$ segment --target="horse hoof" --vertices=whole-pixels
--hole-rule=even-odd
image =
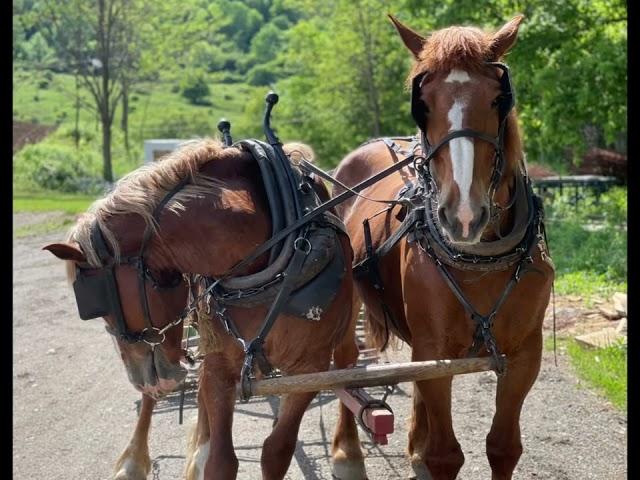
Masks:
[[[113,480],[147,480],[147,472],[140,466],[134,465],[130,463],[124,465],[114,476]]]
[[[411,468],[413,473],[408,478],[408,480],[434,480],[427,468],[425,464],[419,459],[415,459],[411,461]]]
[[[368,480],[363,460],[358,461],[356,460],[343,460],[345,461],[334,462],[332,468],[332,478],[336,480]]]

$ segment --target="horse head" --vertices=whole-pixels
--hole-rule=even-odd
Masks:
[[[421,132],[424,154],[428,160],[421,167],[427,194],[434,195],[437,206],[437,217],[445,235],[454,244],[469,245],[479,242],[489,223],[494,205],[509,203],[514,166],[521,156],[519,137],[513,108],[513,96],[507,66],[497,62],[514,46],[522,16],[515,17],[495,33],[490,34],[476,28],[456,26],[436,31],[428,37],[424,37],[390,16],[404,43],[413,55],[414,65],[407,81],[412,90],[412,114]]]
[[[184,355],[181,344],[182,338],[182,324],[162,331],[181,315],[187,302],[188,288],[181,275],[177,278],[175,272],[148,270],[141,288],[139,268],[132,264],[115,262],[109,267],[93,264],[87,260],[87,256],[78,243],[70,242],[49,244],[44,248],[68,263],[69,279],[76,287],[81,281],[100,290],[95,291],[75,289],[79,305],[93,302],[96,308],[101,311],[107,329],[115,338],[117,347],[131,383],[141,392],[155,399],[174,390],[187,374],[181,363]],[[145,296],[151,327],[147,322],[141,297]],[[105,279],[112,275],[113,284]],[[109,284],[113,286],[113,291],[107,291]],[[90,294],[91,298],[80,298]],[[152,274],[154,281],[148,280]],[[84,319],[84,311],[79,312]]]

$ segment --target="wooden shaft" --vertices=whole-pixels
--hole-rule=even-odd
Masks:
[[[276,395],[294,393],[313,392],[343,388],[368,387],[431,379],[469,373],[493,370],[495,366],[492,357],[470,358],[447,360],[437,360],[377,365],[304,374],[278,377],[251,381],[251,392],[252,396]]]

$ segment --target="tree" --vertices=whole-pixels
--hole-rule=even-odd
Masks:
[[[51,44],[55,45],[59,56],[69,70],[75,73],[81,86],[89,92],[93,100],[91,107],[96,111],[101,126],[102,136],[103,179],[109,182],[114,180],[111,155],[112,129],[116,109],[125,92],[135,80],[137,63],[132,48],[136,43],[133,22],[139,19],[146,6],[142,0],[67,0],[61,1],[45,0],[39,7],[39,25]]]
[[[184,78],[181,88],[183,96],[193,104],[204,104],[206,97],[211,93],[205,77],[203,73],[199,71],[190,71]]]
[[[625,149],[627,103],[626,105],[627,27],[626,1],[620,0],[569,0],[551,3],[547,0],[516,1],[512,0],[485,0],[481,3],[475,0],[441,0],[435,1],[407,0],[406,7],[416,19],[427,18],[434,20],[431,28],[440,28],[453,24],[474,24],[493,29],[518,12],[525,15],[516,45],[506,60],[510,66],[517,97],[517,106],[525,137],[525,143],[529,156],[546,163],[554,163],[559,167],[579,158],[593,139],[602,147]]]
[[[278,82],[277,88],[282,97],[278,122],[285,138],[296,138],[311,143],[318,154],[320,161],[326,165],[336,165],[342,156],[367,139],[384,135],[405,135],[415,132],[409,113],[408,96],[404,90],[404,78],[409,68],[409,59],[386,15],[398,2],[374,0],[335,0],[321,3],[302,1],[296,6],[304,9],[306,18],[298,22],[287,34],[285,51],[280,55],[287,59],[288,77]]]

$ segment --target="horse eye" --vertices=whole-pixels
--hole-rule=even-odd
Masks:
[[[491,104],[492,107],[495,107],[499,105],[504,99],[505,98],[503,94],[500,94],[495,98]]]

